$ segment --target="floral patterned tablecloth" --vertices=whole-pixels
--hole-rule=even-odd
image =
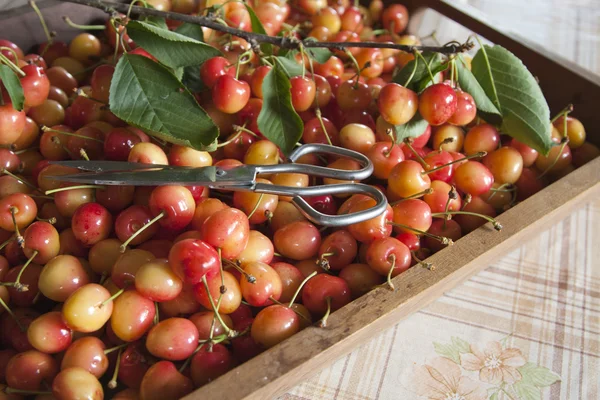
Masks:
[[[374,335],[372,340],[282,396],[278,400],[479,400],[600,399],[600,245],[600,199],[577,209],[565,219],[496,262],[480,273],[451,291],[423,310],[414,314],[387,331]],[[555,50],[583,67],[600,74],[600,0],[451,0],[455,3],[468,3],[491,15],[501,28],[515,31],[532,41]],[[522,17],[515,21],[515,9]]]

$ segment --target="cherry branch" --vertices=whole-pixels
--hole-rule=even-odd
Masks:
[[[378,42],[320,42],[312,40],[298,40],[294,38],[274,36],[239,30],[219,23],[214,15],[202,16],[196,16],[172,12],[159,11],[155,9],[129,5],[124,3],[117,3],[99,0],[60,0],[64,2],[73,3],[88,6],[102,10],[110,14],[120,13],[125,14],[129,12],[133,15],[159,17],[198,25],[245,39],[254,49],[258,48],[259,43],[268,43],[280,48],[293,50],[301,47],[308,48],[326,48],[333,49],[356,48],[387,48],[399,50],[411,53],[415,51],[427,51],[446,54],[452,54],[461,53],[473,48],[474,44],[470,41],[460,44],[453,43],[442,46],[428,46],[406,45]]]

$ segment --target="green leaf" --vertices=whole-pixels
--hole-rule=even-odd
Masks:
[[[416,70],[410,82],[406,87],[414,91],[419,92],[423,90],[432,82],[426,66],[420,58],[416,58],[405,65],[399,72],[395,74],[392,80],[394,82],[404,86],[412,74],[416,63]],[[423,52],[422,55],[427,62],[434,76],[438,73],[446,69],[447,65],[443,63],[442,57],[439,53]]]
[[[325,48],[306,48],[305,46],[305,51],[309,56],[311,58],[318,63],[322,64],[328,61],[333,54],[329,49]],[[315,38],[309,37],[304,40],[307,41],[317,41]]]
[[[157,58],[160,62],[169,67],[174,68],[200,65],[210,58],[221,55],[220,51],[213,47],[180,33],[169,31],[141,21],[130,21],[127,25],[127,31],[131,38],[141,47]]]
[[[404,139],[411,137],[417,137],[424,133],[429,123],[423,119],[418,112],[408,123],[401,125],[395,125],[394,128],[395,133],[396,143],[402,143]]]
[[[471,352],[470,345],[468,342],[458,337],[452,337],[451,339],[452,343],[457,349],[460,353],[469,353]]]
[[[298,63],[295,59],[287,57],[287,56],[280,56],[274,57],[274,59],[284,71],[288,77],[292,77],[302,75],[303,71],[302,65],[298,64]]]
[[[492,47],[485,45],[478,52],[472,62],[472,72],[475,77],[487,95],[496,106],[503,116],[501,128],[502,131],[543,154],[548,154],[552,146],[549,107],[538,84],[533,76],[519,59],[505,48],[497,45]]]
[[[257,120],[258,126],[263,135],[277,145],[286,156],[291,152],[302,135],[303,129],[303,122],[292,106],[290,89],[291,87],[290,80],[281,67],[276,64],[267,74],[264,78],[262,86],[263,94],[263,105]]]
[[[165,18],[154,16],[149,16],[145,18],[145,22],[146,22],[155,26],[159,28],[168,30],[169,29],[167,24]]]
[[[176,78],[180,81],[182,80],[184,73],[184,68],[180,67],[173,70],[173,73]]]
[[[523,381],[519,381],[513,385],[513,387],[517,395],[519,400],[541,400],[541,391],[538,387],[524,383]]]
[[[219,135],[218,128],[202,108],[197,103],[194,97],[177,79],[167,68],[145,57],[137,55],[125,54],[118,62],[111,84],[109,101],[110,109],[116,116],[129,123],[139,127],[162,139],[172,143],[188,146],[197,149],[203,149],[212,143]]]
[[[25,101],[23,89],[19,78],[15,72],[11,68],[6,65],[0,65],[0,79],[7,91],[11,100],[12,105],[15,110],[19,111],[23,110]]]
[[[537,365],[533,363],[528,363],[518,369],[522,376],[522,382],[538,387],[546,387],[560,381],[560,377],[556,374],[547,368]]]
[[[175,29],[175,32],[185,36],[196,40],[200,42],[204,42],[204,33],[201,26],[199,25],[188,23],[184,23]]]
[[[183,76],[181,79],[182,83],[191,91],[196,93],[204,91],[208,89],[202,80],[200,76],[200,67],[196,66],[192,66],[188,67],[184,67]]]
[[[251,22],[252,32],[266,35],[266,32],[262,23],[255,13],[252,7],[251,8],[248,4],[244,4],[249,14]],[[261,51],[266,55],[273,55],[273,46],[268,43],[261,43],[260,46]]]
[[[445,344],[433,342],[434,348],[437,354],[443,357],[445,357],[451,360],[457,364],[460,364],[460,354],[454,346],[450,344]]]
[[[471,71],[467,67],[460,55],[455,62],[457,73],[458,81],[460,88],[472,96],[476,104],[478,112],[487,122],[498,125],[502,122],[502,115],[496,106],[488,96]]]

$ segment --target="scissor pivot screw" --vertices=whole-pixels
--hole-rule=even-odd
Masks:
[[[219,176],[224,176],[226,173],[226,171],[222,169],[217,169],[216,171],[216,175]]]

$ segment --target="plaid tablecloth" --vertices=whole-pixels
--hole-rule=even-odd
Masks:
[[[387,331],[375,335],[371,341],[282,396],[278,400],[414,400],[424,399],[447,400],[479,400],[600,399],[600,199],[576,210],[573,214],[490,266],[485,270],[451,291],[423,310],[414,314]],[[499,27],[519,33],[529,40],[555,50],[589,70],[600,73],[600,0],[451,0],[455,3],[470,3],[493,17]],[[438,31],[453,31],[453,27],[438,26]],[[515,19],[516,10],[523,17]]]

